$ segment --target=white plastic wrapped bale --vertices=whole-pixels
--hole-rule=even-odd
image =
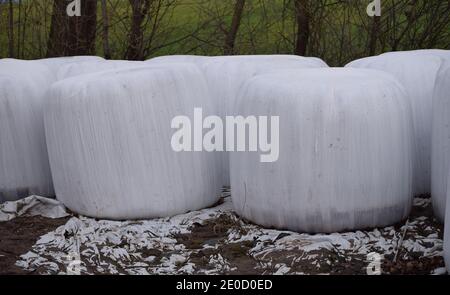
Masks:
[[[10,59],[1,59],[0,64],[0,202],[19,199],[34,194],[45,196],[50,196],[54,195],[45,139],[43,116],[43,103],[45,99],[45,93],[52,82],[52,75],[46,67],[36,61],[25,61]]]
[[[426,55],[430,55],[438,57],[443,59],[447,61],[450,61],[450,50],[434,49],[424,49],[420,50],[415,50],[402,52],[404,53],[413,54]],[[398,52],[387,52],[389,53],[385,53],[385,55],[392,54],[398,54]]]
[[[375,69],[385,71],[394,75],[404,86],[407,92],[409,100],[411,101],[414,123],[415,141],[414,146],[415,150],[414,161],[414,195],[431,194],[431,155],[432,111],[432,103],[434,90],[436,79],[443,61],[442,59],[436,56],[425,54],[419,54],[412,52],[392,52],[387,54],[362,59],[349,63],[346,67]]]
[[[264,73],[279,69],[302,68],[309,68],[328,67],[326,63],[319,58],[309,57],[304,57],[293,55],[251,55],[221,56],[211,57],[187,55],[174,55],[170,56],[162,56],[148,60],[147,63],[156,65],[160,64],[177,63],[182,62],[193,63],[200,67],[204,73],[208,83],[217,114],[223,117],[227,114],[241,86],[250,78],[258,74]]]
[[[71,56],[67,57],[62,57],[50,58],[35,60],[43,64],[49,68],[52,73],[56,76],[57,73],[60,68],[64,65],[72,63],[88,62],[103,61],[104,61],[104,59],[100,57],[96,56]]]
[[[195,65],[167,65],[118,70],[79,76],[59,81],[52,86],[45,121],[48,149],[57,198],[73,211],[88,216],[113,219],[137,219],[169,216],[210,206],[218,200],[220,189],[220,175],[218,157],[212,153],[202,152],[177,152],[172,149],[171,142],[176,130],[171,128],[172,118],[180,115],[193,117],[194,108],[201,105],[205,115],[211,112],[208,89],[202,74]]]
[[[309,69],[305,70],[293,70],[257,76],[247,82],[240,92],[235,108],[243,116],[267,116],[269,134],[258,138],[258,142],[271,142],[271,154],[276,154],[277,130],[270,117],[279,116],[279,158],[274,162],[261,162],[261,156],[270,152],[230,152],[231,185],[234,209],[240,215],[260,225],[304,232],[330,232],[389,225],[408,217],[412,200],[412,121],[411,108],[407,100],[404,88],[395,78],[383,72],[360,69]]]
[[[308,58],[291,55],[251,55],[243,56],[225,56],[205,58],[197,58],[195,63],[201,68],[208,82],[215,108],[215,113],[223,118],[227,115],[231,115],[230,108],[233,104],[239,90],[246,81],[257,74],[268,72],[278,69],[297,68],[308,68],[327,67],[326,63],[317,58]],[[223,152],[222,157],[223,185],[230,185],[229,166],[229,157],[227,152]]]
[[[95,61],[74,62],[63,65],[57,70],[57,79],[60,80],[80,75],[98,72],[110,70],[115,69],[120,69],[137,67],[146,65],[146,63],[139,61],[113,60],[93,60]]]
[[[229,56],[213,57],[201,64],[202,69],[210,86],[213,98],[217,109],[217,113],[222,117],[230,113],[230,106],[232,106],[239,90],[246,81],[256,75],[281,69],[304,68],[309,68],[328,67],[323,61],[317,58],[311,58],[289,55],[252,55],[248,56]]]
[[[260,73],[268,72],[279,69],[298,68],[305,68],[328,67],[325,62],[317,58],[309,57],[302,57],[294,55],[245,55],[208,57],[204,56],[182,55],[173,55],[171,56],[163,56],[151,59],[145,62],[153,65],[183,62],[192,63],[198,66],[204,73],[210,89],[211,95],[211,99],[214,103],[215,113],[223,118],[230,113],[230,107],[233,103],[241,86],[250,78]],[[223,152],[221,156],[223,177],[222,185],[230,185],[229,168],[229,158],[227,152]]]
[[[165,56],[161,56],[149,59],[145,62],[155,64],[180,63],[193,63],[197,65],[201,65],[204,62],[210,58],[210,57],[205,56],[191,55],[169,55]]]
[[[449,172],[450,163],[450,62],[442,67],[437,79],[436,84],[433,101],[433,117],[432,140],[432,169],[431,173],[432,177],[432,198],[434,213],[439,221],[444,222],[445,218],[445,212],[446,200],[449,189],[447,180],[447,176]]]

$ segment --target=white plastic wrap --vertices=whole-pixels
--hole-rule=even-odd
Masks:
[[[41,63],[48,67],[53,74],[56,75],[59,69],[66,64],[83,62],[87,62],[104,61],[104,59],[100,57],[96,56],[70,56],[68,57],[63,57],[49,58],[36,60],[36,61]]]
[[[350,63],[345,67],[364,68],[375,69],[385,71],[392,74],[404,85],[412,105],[412,109],[414,124],[415,139],[414,172],[414,194],[418,195],[431,193],[431,155],[432,111],[432,103],[434,90],[436,79],[443,61],[442,59],[436,56],[425,54],[420,54],[413,51],[411,52],[393,52],[373,57],[365,58]]]
[[[438,57],[443,59],[447,61],[450,61],[450,50],[434,49],[425,49],[421,50],[415,50],[402,52],[404,53],[413,54],[426,55],[430,55]],[[389,53],[385,53],[385,55],[392,54],[398,54],[398,52],[387,52]]]
[[[25,61],[10,59],[1,59],[0,64],[0,203],[7,200],[14,200],[36,194],[43,196],[54,196],[51,176],[46,147],[43,120],[43,103],[45,99],[45,92],[53,81],[53,76],[46,66],[34,61]]]
[[[432,198],[434,213],[439,221],[444,222],[445,218],[445,210],[447,194],[448,194],[447,177],[450,165],[450,63],[442,67],[437,80],[433,100],[433,118],[432,141],[432,169],[431,173],[432,177]]]
[[[199,65],[209,59],[211,58],[206,56],[188,55],[168,55],[166,56],[161,56],[153,58],[147,60],[146,63],[155,64],[159,64],[178,63],[193,63]]]
[[[245,82],[256,75],[282,69],[311,68],[328,67],[322,60],[315,58],[311,58],[289,55],[253,55],[249,56],[225,56],[213,57],[201,63],[201,67],[205,75],[211,90],[218,114],[223,117],[229,113],[230,107],[233,103],[240,89]]]
[[[247,82],[240,92],[234,109],[243,116],[279,116],[279,159],[274,163],[260,163],[260,152],[230,152],[231,186],[235,211],[242,216],[264,226],[309,232],[329,232],[387,225],[397,222],[409,215],[412,199],[412,145],[413,137],[411,108],[407,100],[404,87],[393,77],[377,70],[349,69],[321,69],[293,70],[257,76]]]
[[[328,67],[325,63],[319,59],[315,58],[307,58],[298,56],[284,55],[262,55],[258,56],[236,56],[214,57],[201,64],[201,66],[208,82],[215,105],[217,114],[223,118],[227,115],[233,115],[230,108],[233,104],[242,85],[249,79],[256,75],[282,69]],[[230,185],[229,153],[225,151],[222,155],[223,171],[223,185]]]
[[[96,60],[92,61],[73,62],[62,65],[57,71],[57,79],[60,80],[80,75],[98,72],[110,70],[115,69],[120,69],[137,67],[146,65],[146,63],[141,61],[112,60]]]
[[[218,199],[221,185],[218,157],[212,153],[203,152],[174,152],[171,146],[171,139],[175,130],[170,127],[173,117],[180,115],[190,116],[192,121],[194,107],[202,106],[205,114],[210,113],[212,109],[206,82],[198,68],[192,65],[174,65],[126,69],[79,76],[61,81],[52,86],[45,119],[47,141],[57,197],[70,209],[84,215],[114,219],[129,219],[163,217],[206,207],[215,203]]]
[[[264,73],[279,69],[300,68],[309,68],[328,67],[325,62],[317,58],[304,57],[293,55],[249,55],[227,56],[208,57],[200,56],[168,56],[155,58],[148,61],[151,64],[167,63],[180,61],[193,63],[200,67],[205,75],[210,89],[212,101],[214,101],[215,113],[223,118],[227,115],[230,115],[229,109],[236,97],[239,90],[246,81],[257,74]],[[229,157],[227,152],[223,152],[222,157],[223,185],[230,185],[229,166]]]

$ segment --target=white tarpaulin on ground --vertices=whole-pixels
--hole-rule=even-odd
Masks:
[[[37,216],[37,215],[50,218],[59,218],[69,216],[63,204],[57,200],[38,196],[30,196],[20,200],[14,201],[10,201],[0,204],[0,222],[5,221],[11,220],[17,217],[30,216]]]
[[[419,216],[411,218],[407,224],[362,231],[314,235],[262,228],[239,219],[233,212],[230,198],[225,198],[224,203],[218,206],[169,218],[133,221],[120,221],[99,220],[80,216],[71,218],[67,223],[42,236],[30,250],[22,255],[15,264],[23,269],[41,274],[228,274],[321,274],[338,273],[355,274],[392,273],[389,265],[397,266],[409,263],[420,270],[420,265],[442,256],[442,241],[431,217]],[[422,209],[430,205],[429,199],[415,199],[415,206]],[[435,268],[429,269],[428,273],[439,274],[446,273],[438,264]],[[370,265],[377,257],[382,264],[378,270]]]

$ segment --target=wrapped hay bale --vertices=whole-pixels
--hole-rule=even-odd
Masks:
[[[431,173],[432,179],[432,200],[434,212],[436,216],[441,222],[445,222],[446,203],[448,188],[447,176],[449,172],[450,163],[450,63],[442,67],[437,79],[436,84],[433,101],[432,155],[431,153],[432,169]]]
[[[204,152],[175,152],[171,146],[173,131],[171,124],[175,116],[192,114],[195,107],[202,106],[205,113],[211,113],[208,89],[202,74],[195,65],[153,66],[119,70],[79,76],[63,80],[53,85],[50,92],[45,121],[48,148],[57,198],[72,210],[78,213],[99,218],[126,219],[165,217],[210,206],[218,200],[220,188],[217,155]]]
[[[414,161],[414,195],[430,194],[431,190],[431,150],[432,118],[432,103],[434,90],[437,76],[444,61],[439,57],[427,54],[419,54],[416,52],[392,52],[373,57],[365,58],[351,62],[345,67],[375,69],[387,72],[395,76],[404,86],[407,92],[408,98],[411,101],[414,124],[415,141],[414,146],[415,150]]]
[[[431,192],[433,204],[433,208],[436,216],[439,220],[443,222],[445,218],[445,202],[447,195],[447,181],[446,176],[449,171],[450,151],[450,123],[449,119],[450,103],[449,87],[450,83],[450,70],[448,69],[450,65],[450,50],[429,49],[427,50],[421,50],[411,51],[412,53],[430,55],[438,57],[445,61],[441,67],[436,82],[433,99],[432,132],[431,171]]]
[[[147,65],[141,61],[112,60],[96,60],[92,61],[88,61],[68,63],[60,67],[57,71],[57,79],[60,80],[80,75],[110,70],[117,69],[130,68],[142,66]]]
[[[201,67],[205,75],[211,90],[218,114],[223,117],[230,113],[230,108],[233,104],[240,89],[246,81],[256,75],[282,69],[328,67],[321,59],[288,55],[250,55],[248,56],[227,56],[213,57],[202,63]]]
[[[205,56],[189,55],[169,55],[165,56],[161,56],[153,58],[147,60],[146,63],[154,64],[154,65],[158,64],[177,63],[193,63],[199,65],[203,62],[209,59],[210,57]]]
[[[395,78],[382,71],[347,69],[322,69],[292,70],[257,76],[247,82],[241,90],[234,110],[244,117],[251,116],[265,116],[271,121],[268,136],[273,145],[279,137],[279,155],[277,161],[261,162],[261,152],[230,152],[231,185],[234,208],[239,215],[264,226],[308,232],[329,232],[389,225],[408,217],[411,206],[412,178],[412,147],[413,135],[411,109],[402,86]],[[279,116],[279,133],[272,129],[272,116]],[[261,142],[261,133],[257,139]]]
[[[100,57],[96,56],[70,56],[68,57],[62,57],[50,58],[35,60],[38,62],[48,67],[55,77],[56,78],[57,73],[59,69],[63,66],[67,64],[74,63],[87,62],[91,62],[104,61],[104,59]]]
[[[447,61],[450,61],[450,50],[434,49],[421,49],[423,50],[418,50],[404,51],[403,53],[413,54],[426,55],[430,55],[438,57]],[[398,52],[387,52],[389,53],[385,53],[385,55],[392,54],[398,54]]]
[[[215,105],[217,114],[224,118],[228,115],[233,115],[231,109],[242,85],[249,79],[256,75],[282,69],[328,67],[321,59],[288,55],[254,55],[252,56],[234,56],[214,57],[203,63],[201,67],[207,79]],[[229,155],[226,151],[222,156],[223,167],[223,185],[230,185]]]
[[[1,59],[0,64],[0,202],[22,198],[35,194],[43,196],[50,196],[54,195],[45,139],[43,116],[43,104],[46,98],[45,93],[53,81],[53,76],[45,66],[35,61],[26,61],[10,59]]]
[[[248,79],[260,73],[268,72],[279,69],[296,68],[304,68],[327,67],[326,63],[317,58],[307,57],[303,57],[292,55],[245,55],[208,57],[204,56],[182,55],[173,55],[171,56],[162,56],[148,60],[147,63],[155,65],[182,62],[192,63],[198,66],[204,74],[208,84],[211,94],[211,100],[214,102],[215,114],[221,116],[223,120],[226,115],[230,115],[230,108],[233,104],[239,90]],[[224,151],[221,156],[222,168],[222,185],[230,185],[229,166],[229,161],[228,152]]]
[[[246,81],[257,74],[268,72],[278,69],[297,68],[306,68],[327,67],[326,63],[317,58],[309,58],[292,55],[243,55],[239,56],[219,56],[215,57],[193,56],[167,56],[155,58],[148,61],[149,63],[156,64],[175,62],[181,61],[186,62],[192,62],[201,68],[207,80],[211,94],[211,99],[214,103],[215,113],[224,119],[226,115],[230,115],[230,107],[233,103],[239,90]],[[229,166],[229,159],[228,154],[225,150],[220,157],[222,157],[223,185],[230,185]]]

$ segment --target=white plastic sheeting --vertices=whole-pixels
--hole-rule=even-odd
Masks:
[[[254,56],[236,56],[214,57],[200,64],[207,79],[216,108],[216,113],[223,118],[227,115],[233,115],[231,108],[243,84],[249,79],[256,75],[282,69],[328,67],[321,59],[287,55],[258,55]],[[222,155],[223,167],[223,185],[230,185],[229,153],[225,151]]]
[[[437,80],[433,100],[433,119],[432,142],[432,194],[433,208],[436,216],[442,223],[445,219],[445,212],[446,200],[448,192],[447,180],[447,176],[449,172],[450,162],[450,62],[442,67]]]
[[[129,68],[137,67],[147,65],[141,61],[112,60],[94,60],[92,61],[74,62],[65,64],[60,67],[57,71],[57,79],[60,80],[80,75],[98,72],[110,70],[114,69]]]
[[[41,216],[51,218],[60,218],[65,217],[70,215],[62,203],[54,199],[38,196],[30,196],[23,199],[15,201],[10,201],[0,204],[0,222],[7,221],[11,220],[17,217],[32,216]]]
[[[443,63],[442,59],[432,54],[426,54],[413,51],[407,52],[392,52],[373,57],[365,58],[351,62],[345,67],[364,68],[368,68],[386,71],[394,75],[404,85],[412,105],[415,135],[414,176],[414,194],[418,195],[431,193],[431,149],[432,117],[432,103],[435,84],[440,68]]]
[[[202,56],[176,55],[174,56],[165,56],[152,59],[146,62],[155,64],[175,62],[190,62],[195,64],[201,68],[209,85],[211,96],[215,109],[215,114],[220,116],[224,119],[225,115],[231,115],[230,108],[233,104],[239,90],[247,80],[258,74],[270,72],[274,70],[296,68],[309,68],[328,67],[325,62],[318,58],[308,57],[304,57],[293,55],[248,55],[208,57]],[[227,152],[223,152],[222,157],[223,185],[230,185],[229,157]]]
[[[258,76],[250,80],[242,89],[235,107],[242,116],[279,116],[279,160],[272,163],[260,163],[260,153],[250,152],[235,152],[230,154],[231,184],[234,208],[238,214],[261,225],[307,232],[328,232],[387,225],[400,221],[408,215],[412,200],[412,146],[413,136],[411,108],[407,100],[404,87],[393,77],[378,70],[349,69],[325,69],[287,70],[283,72]]]
[[[43,109],[47,90],[58,78],[57,74],[60,68],[70,64],[76,64],[82,62],[95,62],[104,61],[103,58],[91,56],[76,56],[72,57],[53,58],[30,61],[11,59],[0,59],[0,203],[7,200],[14,200],[36,194],[43,196],[53,196],[54,194],[45,140],[45,134],[43,120]]]
[[[325,62],[318,58],[310,57],[304,57],[293,55],[248,55],[226,56],[217,56],[213,57],[186,55],[175,55],[171,56],[164,56],[151,59],[146,62],[155,65],[162,64],[183,62],[184,63],[193,63],[199,66],[205,75],[209,86],[214,104],[218,115],[225,116],[237,95],[240,88],[248,79],[258,74],[270,72],[279,69],[302,68],[309,68],[328,67]]]
[[[178,115],[189,115],[192,121],[194,107],[202,105],[205,114],[212,110],[206,82],[198,68],[192,65],[173,65],[166,66],[151,66],[143,68],[126,69],[79,76],[61,81],[52,86],[45,119],[46,135],[57,198],[73,211],[90,216],[114,219],[129,219],[163,217],[210,206],[218,200],[220,188],[220,175],[218,157],[212,153],[190,152],[175,152],[171,147],[171,139],[174,131],[171,127],[171,120]]]
[[[345,261],[348,267],[337,269],[345,274],[352,270],[356,273],[366,274],[366,267],[361,267],[361,257],[371,258],[374,251],[387,259],[398,254],[397,259],[427,263],[436,258],[442,257],[442,239],[438,235],[440,228],[430,216],[413,215],[407,223],[394,226],[349,232],[326,234],[310,234],[289,232],[263,228],[237,218],[233,211],[231,198],[225,197],[223,203],[218,206],[175,216],[171,218],[120,222],[94,219],[81,216],[73,217],[65,224],[39,238],[30,250],[16,261],[16,266],[38,274],[64,274],[73,269],[66,267],[71,262],[67,258],[68,253],[79,253],[80,259],[84,262],[79,269],[81,274],[180,274],[202,275],[225,274],[236,271],[242,265],[242,261],[254,261],[246,267],[254,267],[254,272],[260,274],[286,274],[295,275],[336,273],[336,266],[341,266],[340,261]],[[429,199],[415,198],[414,203],[417,212],[426,212],[430,205]],[[191,237],[204,239],[208,241],[196,249],[185,246]],[[231,244],[234,250],[241,246],[245,251],[245,256],[224,255],[223,249],[229,249]],[[431,274],[446,274],[445,267],[432,270],[429,265],[424,267],[422,272],[431,270]],[[52,204],[41,204],[43,208],[39,210],[41,215],[47,215]],[[220,238],[208,239],[208,235],[217,235],[216,229],[220,229]],[[203,251],[209,253],[204,259],[195,259]],[[392,274],[390,267],[383,267],[383,274]],[[156,253],[149,257],[148,248]],[[202,228],[201,237],[198,236],[198,227]],[[330,265],[330,252],[334,254]],[[402,263],[404,271],[407,263]],[[143,257],[137,261],[134,257]],[[0,204],[0,220],[2,210]]]
[[[449,118],[450,114],[450,60],[450,50],[444,50],[433,49],[429,50],[421,50],[413,51],[414,53],[431,55],[439,57],[445,61],[440,70],[437,80],[433,99],[432,134],[431,169],[431,191],[434,211],[436,216],[440,221],[444,221],[445,209],[445,202],[447,195],[447,181],[446,176],[449,172],[450,152],[450,122]]]
[[[43,103],[45,99],[45,92],[53,81],[53,76],[46,66],[34,61],[25,61],[10,59],[1,59],[0,64],[0,203],[7,200],[14,200],[34,194],[45,196],[50,196],[54,195],[45,139],[43,117]]]
[[[251,55],[249,56],[223,56],[213,57],[202,62],[200,66],[205,74],[207,80],[210,87],[217,111],[222,117],[230,113],[230,107],[236,98],[239,91],[243,84],[249,79],[257,75],[281,69],[304,68],[309,68],[328,67],[323,61],[317,58],[313,58],[290,55]]]
[[[87,62],[104,61],[104,59],[100,57],[96,56],[71,56],[67,57],[62,57],[50,58],[35,60],[43,64],[48,67],[55,77],[56,78],[57,73],[59,69],[63,66],[67,64],[74,63]]]
[[[199,65],[204,62],[211,58],[206,56],[188,55],[168,55],[166,56],[161,56],[153,58],[150,59],[146,61],[147,63],[156,64],[178,63],[193,63]]]
[[[450,50],[434,49],[424,49],[420,50],[404,51],[403,53],[413,54],[426,55],[430,55],[438,57],[443,59],[447,61],[450,61]],[[385,53],[385,55],[392,54],[397,54],[400,52],[387,52],[389,53]]]

